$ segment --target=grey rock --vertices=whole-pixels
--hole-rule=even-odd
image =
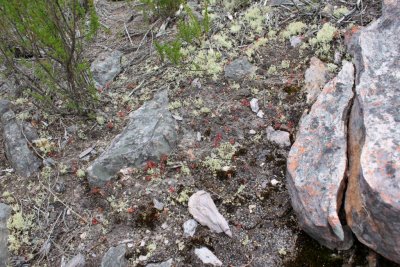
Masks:
[[[125,257],[126,251],[126,244],[122,244],[116,247],[111,247],[102,258],[101,267],[124,267],[128,266],[128,261]]]
[[[208,226],[213,232],[219,233],[223,232],[232,238],[232,233],[227,222],[224,217],[220,214],[211,197],[210,194],[202,190],[193,194],[189,199],[188,203],[189,211],[196,221],[197,221],[202,225]]]
[[[176,146],[177,140],[177,124],[168,109],[168,98],[167,91],[165,90],[155,95],[153,100],[146,103],[140,108],[134,112],[130,114],[130,121],[120,135],[116,136],[104,153],[97,158],[87,170],[89,182],[91,186],[102,186],[108,181],[121,169],[127,167],[142,167],[148,160],[158,161],[162,155],[166,155]]]
[[[314,102],[317,98],[321,91],[321,90],[327,82],[329,77],[327,68],[323,62],[316,57],[312,57],[310,61],[310,67],[306,70],[305,75],[305,84],[304,89],[307,94],[307,103],[310,104]]]
[[[11,214],[11,208],[7,205],[3,203],[0,203],[0,267],[6,267],[8,262],[8,249],[7,245],[8,241],[8,234],[7,221],[9,218]]]
[[[206,247],[202,247],[200,248],[196,248],[195,251],[195,255],[205,264],[209,264],[213,266],[222,266],[222,262],[207,248]]]
[[[25,122],[22,122],[22,125],[23,133],[28,141],[32,143],[35,140],[39,139],[39,135],[37,133],[36,129],[32,127],[29,123]]]
[[[383,5],[383,16],[365,28],[361,29],[350,44],[350,51],[355,56],[356,76],[356,95],[350,117],[349,130],[349,146],[350,164],[345,206],[347,222],[359,241],[385,257],[400,264],[400,226],[399,222],[400,214],[400,111],[400,15],[400,0],[384,0]]]
[[[80,253],[76,255],[64,266],[67,267],[84,267],[85,265],[85,260],[84,256]]]
[[[173,262],[173,260],[171,259],[168,260],[160,263],[151,263],[146,265],[146,267],[171,267]]]
[[[52,158],[45,158],[43,161],[44,166],[50,166],[48,167],[54,166],[58,163]]]
[[[20,124],[17,120],[13,111],[9,110],[1,116],[1,120],[3,127],[3,137],[5,141],[5,147],[6,155],[12,166],[19,175],[26,177],[28,177],[37,172],[41,164],[41,162],[36,156],[29,148],[26,140],[21,130]]]
[[[164,204],[156,199],[155,197],[153,200],[153,204],[156,209],[162,211],[164,208]]]
[[[6,112],[10,110],[12,106],[11,102],[7,100],[3,99],[0,99],[0,117]]]
[[[193,237],[196,231],[196,229],[198,225],[197,221],[192,219],[189,219],[183,224],[184,234],[185,237]]]
[[[274,128],[270,126],[266,128],[267,138],[269,141],[274,143],[281,147],[287,147],[291,145],[290,139],[290,135],[288,132],[279,130],[274,130]]]
[[[77,125],[72,125],[68,127],[67,126],[66,130],[68,134],[76,134],[78,132],[79,128]]]
[[[299,36],[292,36],[290,39],[290,43],[292,47],[296,47],[300,45],[302,42],[302,38]]]
[[[345,185],[345,176],[347,164],[347,116],[353,95],[354,73],[354,66],[349,62],[344,62],[342,69],[336,77],[326,85],[309,112],[301,119],[299,131],[295,142],[290,151],[287,164],[287,185],[293,208],[298,218],[300,226],[311,236],[322,244],[332,249],[349,249],[352,244],[352,234],[347,226],[341,224],[338,214],[342,202]]]
[[[95,83],[96,87],[103,88],[107,83],[112,81],[121,71],[121,58],[123,53],[119,51],[114,51],[110,53],[108,52],[100,54],[98,58],[91,64],[91,69]]]
[[[255,73],[256,68],[248,61],[246,57],[242,57],[233,61],[228,65],[224,68],[226,78],[234,80],[240,80],[245,78]]]

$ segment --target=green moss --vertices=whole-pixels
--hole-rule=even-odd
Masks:
[[[298,22],[293,22],[288,25],[282,33],[282,37],[288,39],[293,36],[300,34],[304,32],[307,26],[306,24],[300,21],[296,21]]]

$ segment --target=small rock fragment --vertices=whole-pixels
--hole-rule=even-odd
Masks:
[[[154,207],[158,210],[162,211],[164,208],[164,204],[156,199],[155,197],[153,200]]]
[[[290,39],[290,43],[292,47],[296,47],[302,43],[302,38],[298,36],[292,36]]]
[[[187,237],[193,237],[196,231],[196,229],[198,225],[197,221],[193,219],[189,219],[183,224],[184,232],[184,236]]]
[[[206,247],[202,247],[202,248],[195,249],[195,253],[198,258],[205,264],[210,264],[213,266],[222,266],[222,262],[207,248]]]
[[[271,183],[272,186],[277,186],[275,185],[279,184],[279,181],[275,179],[272,179],[270,183]]]
[[[211,230],[217,233],[221,233],[222,232],[226,233],[230,237],[232,237],[232,233],[227,222],[224,217],[220,214],[211,197],[210,194],[202,190],[193,194],[190,198],[188,203],[189,209],[190,214],[202,225],[208,226]]]
[[[254,98],[252,100],[251,98],[250,104],[251,110],[255,113],[257,113],[259,110],[258,99]]]
[[[159,263],[151,263],[146,265],[146,267],[171,267],[173,262],[173,259],[169,259],[169,260]]]
[[[126,258],[125,257],[126,252],[126,248],[125,244],[122,244],[116,247],[111,247],[102,258],[101,267],[124,267],[128,266],[128,262]]]
[[[260,109],[257,113],[257,117],[262,118],[263,118],[264,114],[265,113],[261,110]]]
[[[252,129],[248,132],[252,135],[256,134],[256,131]]]
[[[267,135],[267,139],[271,142],[275,143],[281,147],[286,147],[291,145],[290,138],[290,134],[287,132],[278,130],[274,130],[273,127],[269,126],[266,130]]]
[[[310,61],[310,67],[306,70],[305,75],[305,86],[304,88],[307,93],[307,102],[308,104],[312,103],[316,100],[322,89],[327,82],[329,77],[328,76],[328,72],[327,68],[323,62],[316,57],[312,57]]]
[[[201,84],[198,78],[196,78],[192,81],[191,86],[198,89],[201,89]]]

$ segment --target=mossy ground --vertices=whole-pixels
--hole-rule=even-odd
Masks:
[[[33,224],[28,230],[29,244],[24,242],[12,257],[21,256],[33,266],[59,266],[62,257],[69,258],[81,251],[85,255],[88,266],[98,266],[107,249],[122,242],[128,244],[128,258],[133,266],[143,266],[149,262],[158,262],[173,258],[177,266],[202,266],[192,251],[198,246],[208,246],[226,266],[325,266],[342,266],[356,256],[358,265],[366,264],[364,255],[356,248],[346,252],[332,252],[322,248],[300,230],[291,207],[285,183],[287,149],[280,148],[266,140],[265,128],[269,126],[290,132],[293,141],[299,119],[307,107],[302,89],[304,73],[310,57],[316,55],[318,47],[309,44],[327,21],[337,28],[334,38],[329,44],[331,49],[321,56],[327,63],[334,64],[334,52],[338,51],[345,57],[343,39],[350,24],[365,24],[379,15],[379,1],[369,1],[361,19],[358,13],[338,24],[334,15],[326,17],[321,16],[318,9],[291,6],[263,8],[259,11],[255,10],[256,1],[235,7],[224,2],[210,7],[210,17],[214,17],[209,35],[193,45],[184,46],[185,56],[183,63],[177,67],[161,61],[151,44],[152,40],[167,41],[173,39],[176,31],[172,20],[163,36],[155,37],[163,21],[155,19],[146,20],[132,1],[99,1],[97,8],[103,27],[93,44],[87,47],[86,54],[92,61],[100,52],[116,49],[125,52],[122,61],[124,71],[111,83],[101,90],[101,108],[93,120],[45,114],[39,111],[25,98],[15,101],[17,113],[34,127],[51,146],[37,146],[39,152],[53,158],[57,163],[29,181],[13,175],[3,175],[0,179],[0,189],[12,195],[0,196],[0,201],[18,203],[24,216],[31,216]],[[156,92],[169,87],[170,111],[183,119],[179,124],[179,146],[167,157],[163,157],[159,163],[150,162],[142,168],[125,170],[118,175],[118,179],[109,183],[103,189],[90,189],[83,172],[90,163],[126,125],[129,112],[136,110]],[[199,227],[194,238],[183,238],[182,223],[191,217],[187,209],[188,198],[196,189],[210,192],[219,210],[227,219],[233,232],[233,239],[211,232],[205,227]],[[224,79],[223,66],[244,55],[257,69],[254,76],[236,82]],[[293,48],[287,38],[282,36],[287,26],[296,21],[300,21],[308,26],[293,34],[301,34],[303,45]],[[250,110],[249,101],[257,97],[265,118],[259,118]],[[77,156],[92,145],[97,152],[86,161]],[[160,211],[154,208],[153,197],[164,203],[164,209]],[[9,167],[3,153],[0,153],[1,170]],[[50,237],[51,245],[49,252],[41,250]],[[76,125],[77,131],[66,135],[66,128]],[[343,1],[325,1],[333,5],[343,6]],[[225,5],[231,9],[232,21],[226,15]],[[270,182],[273,178],[281,182],[274,187]],[[214,169],[221,167],[231,167],[225,171]],[[316,259],[308,255],[322,255]],[[195,79],[200,86],[192,85]],[[128,29],[120,25],[124,21]]]

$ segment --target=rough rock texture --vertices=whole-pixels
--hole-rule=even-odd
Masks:
[[[214,266],[222,266],[222,262],[207,248],[205,247],[201,247],[203,248],[196,248],[195,251],[196,256],[205,264],[208,264]]]
[[[310,67],[306,70],[305,75],[305,84],[304,89],[307,93],[307,103],[312,103],[316,100],[322,89],[328,80],[328,72],[326,67],[324,63],[316,57],[312,57],[310,61]]]
[[[120,135],[116,136],[104,153],[98,158],[93,163],[87,170],[89,182],[91,186],[102,186],[108,181],[121,169],[127,167],[137,167],[141,166],[148,160],[158,161],[162,155],[167,155],[176,144],[177,140],[177,125],[168,109],[168,98],[167,91],[165,90],[156,95],[153,100],[146,103],[139,109],[130,114],[130,121]]]
[[[347,249],[352,245],[352,238],[351,233],[347,227],[342,225],[339,219],[338,214],[342,201],[343,190],[345,186],[344,178],[347,164],[347,116],[353,93],[352,89],[354,82],[354,68],[352,64],[345,61],[343,67],[338,76],[326,85],[308,114],[304,115],[300,123],[300,128],[296,140],[289,153],[287,179],[293,207],[298,217],[301,227],[310,235],[324,245],[330,248]]]
[[[121,62],[122,52],[118,51],[114,51],[110,53],[104,53],[99,56],[91,65],[91,69],[95,83],[96,87],[100,88],[104,87],[107,83],[112,81],[121,71]]]
[[[227,222],[224,217],[220,214],[211,197],[210,194],[202,190],[193,194],[190,198],[188,204],[190,214],[202,225],[208,226],[213,232],[219,233],[223,232],[227,234],[228,236],[232,237],[232,233]]]
[[[229,65],[225,66],[225,77],[229,79],[236,80],[240,80],[245,78],[255,72],[255,67],[250,63],[249,62],[246,57],[241,57],[231,62]]]
[[[349,132],[350,172],[345,205],[347,221],[352,230],[360,241],[382,255],[395,262],[400,263],[400,151],[400,8],[400,0],[385,0],[383,8],[383,16],[378,20],[360,31],[354,38],[350,49],[355,57],[356,71],[356,97],[350,117]]]
[[[6,155],[12,166],[15,170],[17,174],[22,175],[20,176],[28,177],[35,173],[39,168],[41,164],[40,160],[36,156],[29,148],[26,139],[21,130],[21,124],[17,120],[13,111],[9,109],[10,105],[3,101],[1,101],[0,106],[0,110],[1,121],[3,129],[3,137],[5,141],[5,149]]]
[[[290,135],[288,132],[279,130],[274,130],[274,128],[270,126],[266,128],[267,138],[270,142],[272,142],[280,146],[281,147],[287,147],[291,145],[290,139]]]
[[[7,244],[8,236],[7,221],[11,214],[11,209],[8,205],[1,203],[0,204],[0,267],[5,267],[7,266],[8,256],[8,251]]]
[[[171,267],[173,262],[173,260],[171,259],[168,260],[160,263],[151,263],[146,265],[146,267]]]
[[[102,258],[101,267],[124,267],[128,266],[128,261],[125,257],[126,252],[126,248],[125,244],[122,244],[116,247],[111,247]]]
[[[188,219],[183,225],[184,231],[184,236],[187,237],[193,237],[196,231],[196,229],[198,225],[197,221],[192,219]]]

